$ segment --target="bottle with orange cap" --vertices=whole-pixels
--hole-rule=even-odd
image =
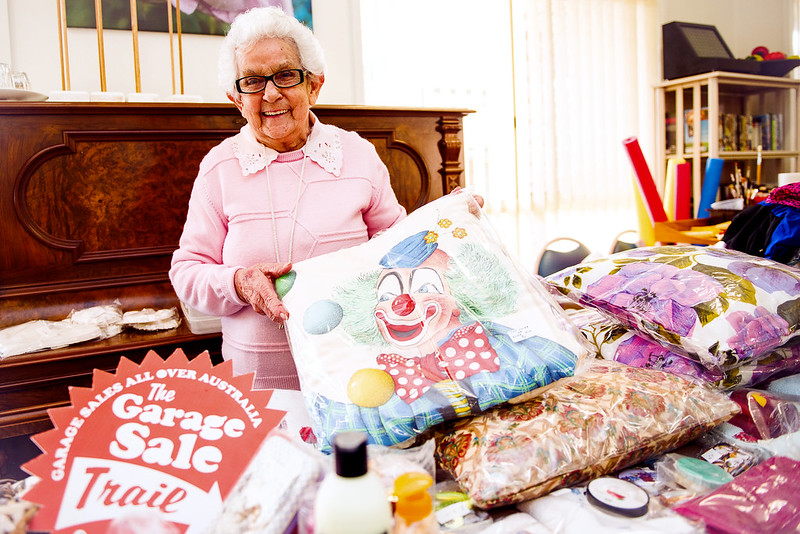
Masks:
[[[409,472],[401,475],[395,479],[394,487],[395,507],[395,517],[393,534],[430,534],[439,532],[439,527],[435,516],[432,497],[429,490],[433,482],[432,477],[426,473],[414,472]]]

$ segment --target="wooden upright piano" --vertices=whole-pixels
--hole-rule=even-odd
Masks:
[[[73,310],[120,301],[123,310],[180,307],[167,276],[172,254],[181,234],[191,189],[201,159],[213,145],[236,133],[245,122],[234,106],[228,104],[7,102],[0,102],[0,308],[0,329],[36,319],[62,320]],[[194,335],[185,321],[175,330],[150,333],[125,332],[107,339],[0,359],[0,450],[9,453],[17,439],[52,428],[47,410],[69,404],[69,386],[90,387],[94,369],[114,372],[121,356],[139,362],[150,349],[165,357],[180,347],[190,358],[207,350],[214,361],[221,361],[219,333]],[[313,109],[321,121],[356,131],[373,143],[388,168],[397,197],[409,212],[463,184],[464,165],[462,119],[470,110],[385,108],[357,106],[318,106]]]

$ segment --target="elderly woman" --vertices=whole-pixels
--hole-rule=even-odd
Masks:
[[[388,172],[371,144],[354,133],[321,123],[311,111],[326,77],[322,49],[310,30],[275,7],[252,9],[236,18],[222,45],[219,67],[220,84],[247,122],[240,132],[210,150],[200,165],[189,204],[188,215],[178,249],[173,256],[170,278],[179,298],[201,312],[222,317],[223,358],[233,360],[234,374],[255,372],[254,388],[299,389],[298,378],[282,323],[289,315],[276,293],[274,280],[291,269],[291,262],[359,244],[406,216],[390,185]]]

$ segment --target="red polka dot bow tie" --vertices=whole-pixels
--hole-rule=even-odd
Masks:
[[[395,383],[395,393],[408,404],[421,397],[435,383],[447,380],[458,381],[482,372],[493,372],[499,370],[499,360],[497,354],[491,345],[483,327],[480,323],[475,322],[457,329],[450,338],[441,344],[438,350],[421,358],[408,358],[394,353],[378,355],[377,360],[379,368],[389,373]]]

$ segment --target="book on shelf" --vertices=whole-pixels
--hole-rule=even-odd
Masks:
[[[766,113],[758,115],[748,115],[721,113],[720,146],[721,151],[755,151],[760,144],[763,150],[783,150],[783,115],[778,113]]]
[[[765,113],[756,115],[729,113],[720,113],[719,120],[719,142],[721,151],[755,151],[760,144],[763,150],[783,150],[783,113]],[[676,131],[676,120],[674,114],[668,113],[665,118],[666,148],[667,154],[675,154],[677,146]],[[693,111],[689,109],[684,111],[684,149],[687,153],[693,149],[695,137],[694,133]],[[709,129],[708,109],[704,107],[701,111],[700,143],[702,151],[707,151],[709,147]]]
[[[684,111],[684,145],[686,150],[694,149],[695,135],[694,112],[691,108]],[[701,150],[705,151],[708,150],[709,136],[709,129],[708,108],[701,108],[700,115],[700,136]]]
[[[752,137],[750,131],[752,128],[752,115],[738,115],[738,122],[739,127],[738,134],[738,143],[737,147],[739,151],[747,151],[752,149],[751,142]]]
[[[773,141],[774,146],[772,150],[784,150],[785,148],[784,141],[783,114],[772,114]]]
[[[721,140],[721,150],[726,151],[736,151],[738,146],[738,122],[737,115],[729,113],[723,113],[721,116],[722,125]]]
[[[677,120],[674,113],[666,113],[665,124],[666,152],[674,154],[676,152],[677,134]]]

